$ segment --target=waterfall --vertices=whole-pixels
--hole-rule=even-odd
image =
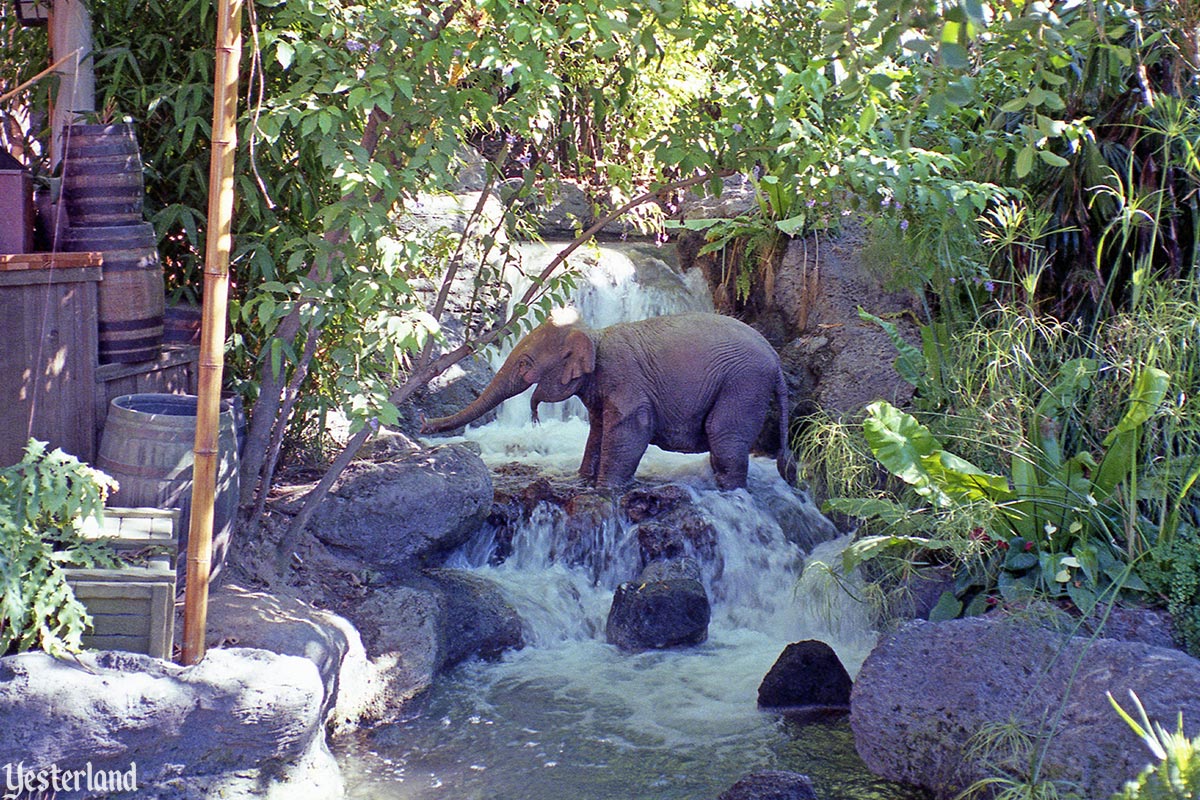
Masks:
[[[497,583],[523,619],[527,646],[495,663],[468,663],[441,681],[418,719],[374,734],[368,754],[356,754],[363,769],[350,777],[351,796],[395,798],[484,797],[508,800],[674,798],[714,797],[748,770],[777,768],[828,771],[827,785],[875,785],[851,751],[846,727],[830,729],[821,766],[797,762],[792,739],[775,718],[756,709],[757,686],[787,643],[815,637],[831,644],[853,676],[875,640],[865,614],[818,569],[803,570],[805,561],[833,563],[844,541],[832,541],[804,554],[797,545],[796,527],[828,525],[805,497],[782,482],[771,459],[752,458],[747,489],[717,492],[706,455],[669,454],[651,446],[636,476],[640,483],[681,485],[692,506],[715,533],[715,543],[701,556],[702,579],[713,609],[707,642],[691,648],[628,655],[605,643],[605,622],[616,585],[637,577],[640,561],[637,527],[616,508],[581,534],[560,506],[542,502],[515,533],[502,559],[494,530],[484,530],[451,557],[448,566],[473,570]],[[573,301],[584,322],[594,327],[684,310],[712,310],[706,286],[700,275],[681,275],[667,264],[669,254],[631,245],[601,247],[589,255]],[[587,433],[586,412],[577,401],[547,406],[539,426],[531,422],[527,395],[507,400],[493,423],[465,432],[491,467],[518,460],[545,475],[570,478],[577,470]],[[537,274],[554,254],[548,245],[525,245],[524,274]],[[852,788],[831,797],[902,796]]]

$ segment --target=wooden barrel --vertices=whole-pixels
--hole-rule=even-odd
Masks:
[[[190,522],[194,441],[196,426],[197,399],[194,395],[148,394],[121,395],[111,401],[100,443],[97,466],[120,482],[119,490],[107,500],[113,506],[176,508],[181,510],[179,553],[184,554]],[[232,404],[223,400],[219,419],[217,486],[213,525],[213,575],[220,571],[234,532],[239,492],[239,462]]]
[[[102,275],[98,296],[99,359],[101,363],[125,363],[156,359],[162,345],[165,292],[163,272],[160,265],[153,225],[148,222],[125,226],[86,228],[72,226],[65,231],[62,246],[68,252],[100,251],[103,255]]]
[[[131,225],[142,221],[144,190],[143,170],[135,128],[129,123],[107,125],[93,124],[65,126],[63,135],[64,151],[62,170],[62,193],[71,224],[75,226],[118,226]]]

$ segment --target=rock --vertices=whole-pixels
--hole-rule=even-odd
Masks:
[[[720,795],[719,800],[816,800],[817,796],[808,777],[798,773],[783,771],[764,771],[745,776]]]
[[[472,146],[462,146],[456,154],[456,158],[458,170],[453,188],[454,194],[473,193],[481,192],[487,184],[488,170],[486,161],[481,153]]]
[[[443,609],[440,597],[435,592],[401,585],[376,588],[358,607],[347,609],[347,614],[361,632],[368,655],[382,668],[385,679],[381,700],[384,708],[397,709],[422,694],[430,687],[443,663],[441,624]]]
[[[548,185],[541,185],[538,192],[525,201],[527,207],[536,217],[536,227],[541,235],[551,237],[562,237],[575,238],[577,230],[588,228],[595,220],[594,204],[582,186],[573,182],[564,180]]]
[[[681,204],[679,213],[683,220],[717,218],[730,219],[745,214],[758,212],[757,190],[748,175],[738,174],[722,178],[722,190],[720,194],[700,196],[689,191]]]
[[[1084,620],[1084,629],[1089,633],[1108,638],[1131,642],[1140,642],[1158,647],[1177,648],[1171,615],[1164,609],[1110,607],[1098,604],[1090,616]]]
[[[805,553],[810,553],[818,545],[836,538],[839,534],[838,527],[827,517],[822,514],[817,506],[808,499],[807,494],[774,479],[773,474],[770,481],[763,482],[752,472],[747,487],[757,503],[768,510],[778,523],[786,539],[797,546]]]
[[[800,239],[790,241],[778,268],[770,308],[777,309],[790,341],[801,338],[791,346],[790,364],[795,365],[797,351],[812,350],[800,374],[792,378],[792,386],[816,384],[808,397],[795,393],[789,398],[793,408],[813,406],[830,413],[856,415],[871,401],[883,399],[900,406],[912,399],[913,387],[900,378],[893,365],[897,355],[893,342],[878,325],[861,320],[857,312],[860,307],[897,325],[902,335],[919,346],[920,340],[916,322],[917,298],[912,292],[891,292],[863,264],[862,253],[867,239],[862,225],[847,218],[838,234],[821,236],[818,240]],[[825,341],[822,348],[813,336]]]
[[[447,669],[471,657],[494,659],[509,649],[520,649],[524,644],[521,618],[505,598],[496,584],[480,576],[467,571],[451,569],[426,570],[424,575],[443,599],[442,648],[441,669]]]
[[[651,562],[642,571],[639,577],[639,582],[660,582],[674,580],[690,580],[699,582],[703,579],[700,564],[693,558],[677,558],[669,560],[663,560]]]
[[[265,797],[282,783],[298,784],[297,769],[312,796],[340,797],[342,790],[340,772],[324,744],[324,689],[318,669],[310,659],[239,648],[210,650],[199,664],[187,668],[141,655],[113,652],[83,653],[74,661],[57,661],[42,653],[26,653],[0,659],[0,725],[6,733],[0,741],[0,763],[62,769],[127,772],[136,764],[137,797],[172,798],[219,796],[233,798]]]
[[[416,565],[429,565],[466,541],[485,520],[491,508],[493,496],[490,473],[480,457],[466,447],[454,444],[402,455],[392,461],[383,463],[360,462],[352,466],[338,481],[330,495],[320,504],[308,526],[314,535],[337,552],[351,556],[368,565],[384,570]]]
[[[643,573],[636,581],[622,584],[617,587],[606,625],[606,640],[620,649],[629,652],[699,644],[707,640],[707,628],[710,617],[710,605],[702,583],[694,577],[670,577],[663,580],[654,579],[657,573]]]
[[[720,557],[717,531],[713,524],[689,500],[689,504],[676,509],[662,516],[641,523],[636,529],[643,565],[662,559],[677,559],[688,555],[706,563],[717,561]],[[720,572],[719,564],[716,571]]]
[[[401,407],[404,413],[399,428],[412,436],[417,436],[424,419],[451,415],[459,411],[477,398],[495,375],[494,369],[482,354],[474,354],[461,360],[433,379]],[[451,350],[463,344],[467,338],[466,328],[462,321],[454,317],[448,317],[442,321],[441,327],[445,342],[435,355]],[[477,426],[485,424],[495,419],[498,412],[494,409],[483,415],[473,424]]]
[[[852,681],[837,655],[828,644],[814,640],[805,640],[787,646],[763,680],[758,691],[758,706],[769,708],[815,706],[849,707]]]
[[[600,573],[605,568],[604,547],[606,536],[617,524],[616,503],[611,495],[595,491],[587,491],[575,495],[567,499],[563,507],[566,514],[563,537],[551,549],[550,557],[554,562],[572,566],[587,566],[593,580],[597,580]]]
[[[862,665],[852,693],[851,723],[858,752],[870,770],[884,777],[925,787],[941,798],[950,798],[989,774],[979,759],[979,731],[1013,722],[1034,738],[1037,748],[1046,743],[1039,776],[1091,798],[1109,797],[1154,758],[1108,703],[1106,692],[1130,709],[1129,691],[1136,692],[1151,719],[1173,730],[1181,712],[1186,736],[1200,734],[1200,662],[1176,650],[1111,639],[1087,639],[1039,627],[1030,617],[972,618],[939,623],[913,622],[883,639]]]
[[[366,714],[378,691],[378,679],[370,665],[359,633],[348,620],[330,612],[314,608],[298,599],[251,591],[232,585],[223,585],[210,595],[208,608],[207,645],[210,649],[225,646],[245,647],[309,659],[317,666],[325,691],[321,715],[337,728],[349,727]]]
[[[658,486],[631,489],[621,497],[621,510],[633,522],[638,523],[674,510],[682,505],[691,503],[692,495],[685,487],[677,484],[666,484]]]
[[[381,674],[383,686],[377,694],[385,715],[401,709],[428,689],[438,674],[471,657],[494,658],[506,650],[523,647],[522,621],[493,583],[480,576],[460,570],[435,569],[405,577],[405,583],[376,587],[365,600],[345,612],[361,631],[366,650]]]

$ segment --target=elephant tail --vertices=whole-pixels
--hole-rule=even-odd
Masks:
[[[781,477],[791,485],[795,485],[798,477],[798,471],[789,436],[790,432],[788,394],[786,381],[781,367],[777,374],[775,392],[780,411],[779,420],[779,445],[777,457],[777,468]]]

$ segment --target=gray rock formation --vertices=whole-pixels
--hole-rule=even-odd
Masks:
[[[771,306],[780,316],[789,339],[782,349],[788,365],[803,364],[791,398],[793,406],[810,405],[835,414],[857,415],[865,405],[880,398],[902,406],[912,397],[913,388],[900,378],[893,366],[897,353],[886,333],[878,326],[859,319],[858,307],[892,322],[913,342],[919,342],[914,312],[918,309],[916,297],[911,293],[889,291],[878,278],[867,271],[861,258],[866,236],[860,224],[847,222],[837,234],[790,241],[778,269]],[[815,383],[808,398],[795,389],[809,380]]]
[[[396,711],[428,689],[438,674],[469,658],[495,658],[507,650],[523,646],[522,622],[495,585],[483,577],[464,571],[448,569],[431,569],[422,574],[407,576],[404,584],[375,587],[364,601],[345,611],[361,631],[366,649],[381,677],[384,715]]]
[[[372,567],[387,570],[431,561],[466,541],[487,517],[494,499],[489,469],[475,453],[462,445],[447,445],[432,450],[411,452],[386,463],[359,462],[348,469],[313,515],[308,528],[327,545]]]
[[[623,651],[632,652],[698,644],[706,641],[711,609],[705,590],[699,579],[699,566],[694,563],[673,568],[657,562],[648,566],[637,580],[622,584],[616,589],[606,625],[606,640]]]
[[[1173,731],[1180,712],[1189,738],[1200,734],[1200,662],[1179,651],[1112,639],[1085,639],[1039,626],[1034,618],[1000,618],[976,618],[939,623],[913,622],[884,638],[862,665],[852,692],[851,723],[859,753],[871,771],[890,779],[923,786],[940,798],[952,797],[978,780],[990,776],[980,759],[987,751],[978,749],[990,727],[1014,723],[1044,747],[1039,777],[1069,786],[1086,798],[1108,798],[1154,758],[1109,704],[1106,692],[1130,709],[1129,691],[1136,692],[1151,718]],[[1028,768],[1027,758],[1013,768],[1019,770]],[[1012,753],[990,753],[994,761]]]
[[[210,595],[207,624],[207,648],[236,647],[259,649],[283,655],[305,658],[316,664],[325,692],[321,712],[335,730],[351,727],[364,716],[369,716],[377,701],[379,679],[368,659],[359,633],[348,620],[330,612],[315,608],[297,599],[248,590],[234,585],[223,585]]]
[[[0,762],[28,768],[127,772],[136,769],[137,797],[173,798],[286,796],[301,785],[309,796],[336,797],[342,793],[340,772],[324,744],[324,686],[316,665],[307,659],[241,648],[213,650],[196,666],[183,667],[141,655],[114,652],[84,653],[75,661],[57,661],[40,652],[0,658]]]
[[[817,800],[817,795],[814,790],[810,779],[806,776],[798,773],[783,771],[764,771],[745,776],[727,790],[721,794],[718,800]]]
[[[852,685],[851,678],[835,652],[828,644],[814,640],[806,640],[788,645],[764,678],[758,690],[758,706],[770,708],[784,708],[814,706],[849,708]]]

